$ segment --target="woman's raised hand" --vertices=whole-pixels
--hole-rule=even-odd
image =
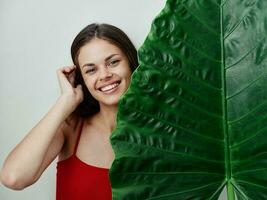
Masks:
[[[77,67],[74,65],[72,66],[66,66],[58,69],[57,71],[57,75],[60,87],[61,93],[61,97],[65,99],[69,106],[71,107],[72,111],[82,102],[84,97],[82,89],[82,87],[80,84],[75,87],[74,83],[76,74]]]

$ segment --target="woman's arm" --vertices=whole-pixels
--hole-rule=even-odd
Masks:
[[[64,73],[70,73],[73,69],[65,67],[57,71],[62,94],[53,106],[48,112],[29,132],[25,137],[9,154],[4,163],[0,173],[1,182],[8,187],[15,190],[21,190],[37,181],[43,172],[47,167],[57,156],[62,148],[64,141],[64,131],[65,121],[68,117],[82,100],[82,91],[80,86],[75,88],[70,83],[71,81],[67,79]]]
[[[53,161],[60,151],[64,142],[64,135],[62,130],[63,122],[68,114],[63,98],[59,98],[56,103],[43,118],[39,121],[37,125],[33,127],[23,140],[12,150],[6,159],[3,165],[1,172],[1,182],[6,186],[12,189],[20,190],[34,183],[39,177],[41,171],[42,163],[49,164]]]

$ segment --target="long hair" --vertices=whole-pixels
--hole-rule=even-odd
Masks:
[[[93,97],[87,88],[84,82],[81,72],[78,60],[78,57],[81,46],[82,47],[88,43],[93,39],[96,38],[105,40],[111,43],[121,49],[128,59],[130,64],[131,71],[133,72],[138,66],[138,62],[137,51],[133,44],[126,34],[120,29],[112,25],[104,23],[98,24],[100,23],[92,23],[87,26],[81,30],[75,38],[71,46],[71,54],[73,62],[77,67],[75,79],[75,86],[81,84],[84,96],[83,100],[77,107],[74,112],[78,116],[83,117],[81,118],[86,118],[95,114],[100,110],[99,102]]]

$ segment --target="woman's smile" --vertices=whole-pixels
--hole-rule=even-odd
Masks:
[[[99,90],[105,94],[114,94],[117,90],[118,92],[118,88],[121,82],[122,81],[117,81],[117,82],[110,84],[106,86],[100,87]]]

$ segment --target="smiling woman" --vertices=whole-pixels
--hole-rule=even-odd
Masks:
[[[36,182],[44,171],[55,158],[58,157],[57,168],[56,200],[71,200],[75,199],[84,200],[90,199],[107,200],[112,198],[112,193],[109,178],[109,170],[114,159],[114,154],[109,139],[112,132],[116,126],[116,118],[118,102],[120,98],[126,91],[130,84],[132,72],[138,67],[137,53],[135,47],[125,33],[115,26],[108,24],[101,24],[93,23],[84,28],[75,38],[71,47],[71,53],[74,65],[59,68],[57,72],[61,93],[55,104],[38,124],[36,124],[26,136],[14,149],[8,156],[5,161],[1,173],[1,180],[4,185],[15,190],[20,190]]]
[[[120,90],[118,96],[126,90],[129,85],[129,79],[130,75],[138,65],[137,53],[135,47],[125,33],[116,27],[106,24],[99,26],[96,24],[91,24],[84,28],[76,37],[73,42],[71,50],[72,57],[74,64],[78,67],[76,79],[75,80],[75,84],[81,84],[87,101],[83,101],[77,108],[76,112],[83,116],[87,117],[98,112],[100,109],[100,105],[105,106],[106,101],[113,101],[109,98],[115,98],[112,103],[116,102],[118,97],[102,95],[113,91],[105,92],[101,91],[101,87],[108,85],[114,82],[120,82]],[[112,76],[108,82],[102,83],[102,76],[107,76],[105,75]]]
[[[92,96],[99,102],[103,108],[107,105],[109,106],[113,105],[117,106],[118,99],[121,95],[128,88],[131,74],[131,70],[129,61],[125,54],[116,46],[106,40],[96,38],[98,39],[93,39],[87,44],[81,47],[78,57],[79,63],[76,64],[83,67],[79,67],[82,76],[86,87],[89,91]],[[107,77],[108,77],[108,81],[102,81]],[[116,86],[112,91],[109,87],[113,87]],[[116,83],[120,83],[121,84],[113,85]]]

